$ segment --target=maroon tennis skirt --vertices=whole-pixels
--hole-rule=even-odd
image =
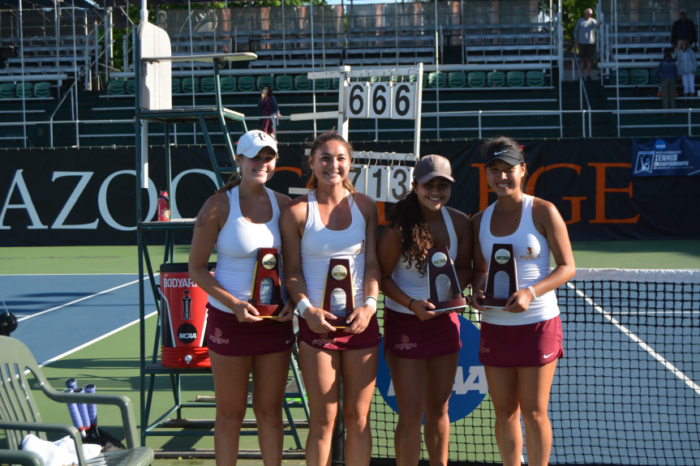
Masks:
[[[458,353],[461,347],[459,318],[457,313],[443,313],[431,319],[423,321],[413,314],[405,314],[385,308],[384,319],[384,352],[389,351],[394,355],[400,358],[413,359],[428,359]]]
[[[479,360],[484,366],[505,367],[527,367],[544,365],[564,356],[562,326],[560,316],[551,319],[533,324],[514,326],[495,325],[482,322],[480,332],[481,336],[479,352]]]
[[[309,327],[304,318],[299,318],[299,326],[298,339],[315,348],[321,348],[329,350],[346,350],[371,348],[379,344],[381,338],[376,313],[371,319],[366,329],[361,334],[354,334],[350,333],[345,330],[338,330],[334,332],[323,334],[314,333]]]
[[[210,351],[225,356],[254,356],[274,353],[287,350],[293,346],[294,342],[293,321],[279,322],[273,319],[265,319],[259,322],[245,323],[239,322],[234,314],[222,311],[207,303],[208,315],[206,334],[206,344]]]

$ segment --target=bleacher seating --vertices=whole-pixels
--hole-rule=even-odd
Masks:
[[[226,93],[235,92],[237,85],[237,78],[234,76],[222,76],[220,79],[220,84],[221,92]]]
[[[13,98],[14,96],[14,87],[15,87],[14,83],[0,83],[0,98],[5,99]]]
[[[470,88],[483,88],[486,84],[486,74],[483,72],[470,72],[468,76],[468,83]]]
[[[506,82],[505,77],[505,73],[500,71],[495,71],[487,73],[487,85],[490,87],[504,87]]]
[[[34,98],[47,98],[51,97],[51,84],[47,82],[38,82],[34,84]]]
[[[551,33],[545,29],[546,24],[504,24],[500,25],[478,25],[464,26],[467,31],[464,38],[466,63],[550,63],[556,60],[557,55],[556,46]]]
[[[15,90],[17,98],[31,98],[33,95],[33,82],[19,82],[16,86]]]
[[[448,84],[450,88],[464,88],[467,84],[467,80],[466,73],[460,71],[458,72],[450,72],[448,75]]]
[[[276,76],[275,81],[275,91],[289,91],[293,90],[293,85],[294,81],[292,76],[284,75]]]

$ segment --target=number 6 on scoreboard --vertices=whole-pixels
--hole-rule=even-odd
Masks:
[[[345,103],[347,116],[353,118],[367,118],[368,114],[369,104],[368,106],[369,88],[367,82],[353,82],[347,87],[346,99]]]
[[[405,82],[395,83],[393,87],[392,104],[393,102],[392,118],[397,119],[415,119],[416,115],[415,100],[416,88],[415,83]]]

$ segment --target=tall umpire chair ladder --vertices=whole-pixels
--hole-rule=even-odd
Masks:
[[[164,310],[161,305],[159,287],[156,282],[144,235],[148,231],[164,231],[166,235],[163,263],[174,262],[174,233],[178,230],[191,230],[194,226],[194,219],[189,219],[166,222],[144,222],[141,201],[142,188],[148,187],[148,122],[163,123],[165,130],[165,163],[167,190],[171,194],[171,178],[170,126],[176,124],[198,124],[204,137],[212,166],[219,188],[224,185],[222,174],[236,169],[235,150],[228,131],[227,121],[239,122],[246,132],[245,115],[223,107],[221,95],[220,70],[227,62],[255,60],[257,56],[252,53],[199,54],[172,56],[170,39],[166,31],[148,22],[141,22],[139,26],[138,45],[141,60],[136,60],[136,111],[135,115],[136,137],[137,218],[139,223],[138,231],[139,281],[141,388],[141,442],[145,445],[147,435],[187,436],[210,435],[213,426],[213,420],[188,420],[182,418],[182,408],[205,407],[215,407],[215,401],[206,397],[198,397],[196,402],[183,402],[181,396],[180,373],[210,373],[209,369],[184,369],[166,368],[157,362],[159,351],[161,329]],[[194,107],[172,108],[172,61],[187,61],[213,64],[216,104],[212,107]],[[293,436],[297,450],[303,449],[297,430],[298,421],[294,421],[290,407],[302,407],[308,424],[309,409],[297,362],[298,354],[295,347],[291,367],[293,378],[287,385],[283,407],[289,424],[284,434]],[[144,263],[148,275],[159,318],[151,363],[146,367]],[[149,417],[152,405],[156,374],[166,374],[170,376],[174,405],[149,426]],[[220,166],[214,151],[207,124],[220,124],[230,166]],[[182,428],[187,426],[187,431],[166,433],[154,430],[163,427]],[[257,431],[242,431],[241,435],[256,435]],[[145,391],[147,372],[149,376],[147,395]],[[167,419],[176,412],[176,419]]]

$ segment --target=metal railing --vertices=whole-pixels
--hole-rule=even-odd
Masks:
[[[594,115],[626,116],[635,115],[658,115],[671,113],[676,119],[657,119],[648,123],[620,124],[617,128],[617,136],[621,137],[623,130],[642,128],[649,130],[660,129],[667,136],[667,128],[678,128],[677,136],[694,136],[693,131],[700,133],[700,109],[692,108],[668,110],[658,109],[613,110],[590,110],[585,108],[577,110],[524,110],[518,111],[488,110],[444,112],[423,112],[422,134],[435,134],[439,131],[444,139],[459,139],[465,137],[485,138],[491,135],[484,134],[491,131],[506,134],[510,131],[528,130],[533,131],[550,131],[563,138],[565,128],[558,124],[531,124],[538,117],[561,117],[565,115],[580,115],[582,119],[589,119]],[[59,125],[76,125],[76,145],[80,145],[80,138],[112,138],[111,143],[94,145],[120,147],[133,145],[134,133],[119,134],[106,131],[100,134],[86,132],[80,133],[78,129],[93,125],[101,125],[106,128],[112,125],[132,124],[133,119],[68,120],[56,121],[51,118],[43,121],[26,121],[26,127],[36,127],[47,126],[51,129],[53,149],[53,127]],[[334,122],[316,126],[314,120],[308,120],[308,127],[285,131],[286,122],[291,120],[289,116],[273,117],[246,117],[249,128],[257,128],[259,119],[271,118],[279,139],[282,143],[287,139],[298,143],[296,136],[304,134],[304,139],[311,138],[317,131],[326,131],[325,127],[335,126]],[[410,139],[412,135],[405,138],[396,135],[413,133],[413,128],[382,128],[378,125],[371,129],[357,129],[350,125],[350,135],[368,134],[370,139],[387,140]],[[202,133],[191,129],[192,124],[182,124],[178,130],[177,124],[171,133],[171,144],[196,144],[197,138],[202,138]],[[506,126],[498,118],[520,116],[522,121],[530,124]],[[583,138],[609,137],[609,134],[596,134],[589,123],[588,131],[584,131]],[[2,128],[17,127],[23,123],[11,122],[0,123],[0,133]],[[163,132],[153,131],[150,136],[163,136]],[[661,135],[647,130],[645,136]],[[209,135],[221,137],[221,133],[211,131]],[[465,136],[448,136],[457,133]],[[679,115],[685,115],[684,120],[679,119]],[[698,116],[693,123],[693,115]]]

